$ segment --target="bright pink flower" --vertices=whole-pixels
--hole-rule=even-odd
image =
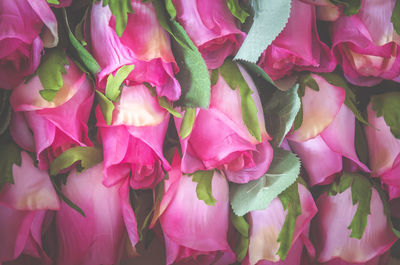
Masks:
[[[365,263],[363,263],[361,264],[368,265],[388,265],[389,263],[390,255],[390,251],[387,251],[386,253],[379,256],[377,256],[374,258]],[[322,265],[360,265],[360,263],[352,263],[346,262],[339,258],[337,258],[327,262],[323,263],[319,263]]]
[[[400,38],[395,31],[390,20],[396,0],[363,0],[359,13],[350,17],[344,15],[332,24],[332,38],[333,48],[338,59],[341,63],[344,74],[348,81],[356,85],[365,86],[372,86],[377,84],[384,79],[392,79],[399,78],[400,66],[400,57],[398,51],[398,45],[400,42]]]
[[[301,0],[301,1],[306,3],[315,5],[316,7],[316,12],[318,21],[319,20],[330,21],[334,21],[338,19],[341,13],[340,10],[339,6],[338,6],[334,4],[329,0]]]
[[[332,181],[334,174],[339,172],[343,169],[342,160],[343,156],[353,161],[365,171],[369,171],[367,167],[360,162],[355,151],[354,143],[355,125],[355,119],[354,115],[348,107],[344,105],[345,96],[345,92],[343,88],[332,85],[326,81],[323,77],[313,74],[312,76],[319,86],[319,91],[315,91],[308,87],[305,90],[305,94],[302,98],[303,116],[303,121],[300,127],[290,135],[287,136],[292,149],[300,158],[308,174],[311,185],[322,184],[326,184]]]
[[[43,169],[47,169],[51,161],[57,156],[70,147],[92,145],[87,135],[88,130],[87,123],[89,116],[94,94],[90,82],[86,79],[86,75],[80,71],[76,65],[70,60],[67,69],[67,74],[62,76],[64,84],[51,103],[42,98],[39,91],[43,89],[38,76],[33,77],[27,84],[22,84],[13,90],[10,100],[12,106],[15,112],[10,127],[12,135],[16,143],[26,150],[36,152],[39,163],[39,168]]]
[[[57,195],[51,183],[48,173],[35,167],[31,158],[27,153],[21,151],[21,166],[13,165],[13,170],[14,184],[5,184],[0,193],[0,263],[3,262],[17,259],[22,254],[28,255],[41,260],[41,264],[51,264],[50,260],[47,256],[42,247],[42,229],[43,223],[47,210],[59,210],[60,204]]]
[[[317,208],[310,192],[302,185],[298,183],[298,188],[302,211],[301,215],[297,218],[296,225],[292,240],[292,247],[285,261],[281,261],[277,254],[280,244],[277,240],[288,212],[283,209],[282,202],[276,197],[265,210],[253,211],[249,213],[250,233],[250,240],[248,254],[245,264],[271,265],[274,264],[300,265],[301,258],[304,245],[312,245],[308,238],[308,228],[311,220],[317,212]]]
[[[251,78],[245,71],[240,68],[243,75],[249,86],[253,92],[252,96],[257,108],[258,123],[259,123],[262,141],[258,142],[249,132],[243,121],[241,107],[241,101],[239,89],[232,90],[222,77],[220,76],[217,83],[212,87],[211,96],[211,100],[209,109],[198,109],[192,132],[188,137],[181,141],[183,155],[182,162],[182,171],[186,173],[192,173],[198,170],[208,170],[217,168],[224,171],[229,180],[238,183],[246,183],[251,180],[257,179],[263,175],[269,167],[273,154],[272,148],[268,141],[271,139],[266,130],[261,102],[256,88]],[[182,120],[176,118],[175,121],[178,128],[180,128]]]
[[[177,20],[184,28],[193,42],[197,47],[205,61],[209,69],[216,69],[222,65],[226,57],[237,52],[245,37],[245,33],[241,31],[237,28],[235,19],[231,13],[227,6],[226,1],[222,0],[172,0],[177,11]]]
[[[183,175],[181,171],[180,157],[175,153],[172,169],[169,173],[169,179],[165,180],[164,193],[160,208],[160,221],[164,236],[166,248],[166,264],[169,265],[175,262],[195,260],[200,264],[210,264],[221,256],[222,252],[232,253],[228,244],[227,239],[229,216],[229,198],[228,183],[225,178],[215,170],[212,181],[212,192],[216,202],[214,206],[208,205],[198,199],[196,193],[196,183],[192,181],[192,177],[187,175]],[[235,262],[235,257],[229,264]]]
[[[334,70],[336,63],[332,53],[327,45],[320,41],[317,30],[316,24],[315,7],[312,5],[304,3],[299,0],[292,0],[291,14],[285,28],[272,43],[263,53],[259,63],[260,66],[274,81],[290,74],[294,71],[303,71],[307,70],[315,72],[330,72]]]
[[[0,88],[11,89],[21,83],[23,78],[33,73],[39,65],[43,47],[52,47],[56,46],[58,41],[57,24],[56,18],[45,0],[37,0],[33,1],[25,0],[15,0],[11,1],[1,1],[0,6]]]
[[[86,218],[65,203],[61,203],[61,208],[56,215],[56,222],[58,238],[58,255],[57,264],[62,265],[67,265],[76,264],[87,265],[102,264],[106,265],[119,264],[125,240],[125,236],[126,232],[125,225],[127,226],[132,245],[136,244],[138,240],[135,216],[129,203],[128,186],[127,182],[107,188],[102,184],[103,178],[103,164],[99,164],[78,174],[74,170],[68,177],[67,182],[62,191],[65,195],[83,210]]]
[[[163,169],[167,171],[170,167],[169,164],[165,159],[162,152],[163,143],[168,125],[169,117],[169,113],[164,109],[159,106],[157,98],[152,96],[149,90],[143,85],[125,87],[122,92],[120,99],[115,105],[112,124],[107,125],[99,107],[97,108],[96,113],[97,120],[104,152],[104,184],[108,187],[117,183],[122,179],[130,177],[130,186],[135,189],[146,188],[153,188],[164,176]]]
[[[355,263],[366,262],[384,253],[393,245],[397,238],[393,233],[392,229],[384,212],[384,205],[377,191],[373,187],[370,208],[371,214],[368,215],[367,224],[362,239],[350,238],[351,230],[347,228],[351,223],[357,209],[358,205],[353,205],[352,200],[352,193],[350,187],[347,190],[334,196],[330,196],[326,193],[322,194],[317,201],[318,211],[315,234],[317,240],[316,245],[318,252],[318,262],[327,262],[339,258],[346,262]]]
[[[103,89],[105,88],[107,76],[116,71],[123,65],[135,65],[135,67],[125,82],[129,85],[140,84],[147,82],[156,87],[158,96],[165,96],[170,100],[177,100],[180,96],[181,91],[180,86],[174,76],[178,68],[172,53],[168,33],[162,28],[157,19],[156,13],[152,3],[143,3],[139,0],[132,0],[132,6],[135,14],[128,14],[128,19],[127,26],[122,36],[118,37],[115,31],[115,18],[110,11],[108,6],[102,8],[102,3],[97,3],[93,5],[91,20],[91,39],[93,55],[100,65],[102,69],[98,76],[99,80],[99,87]]]
[[[390,199],[400,197],[400,140],[394,137],[386,123],[383,117],[377,117],[376,113],[372,109],[371,104],[367,107],[368,115],[368,120],[371,126],[366,126],[365,129],[369,150],[369,162],[371,167],[372,175],[375,177],[380,177],[381,180],[387,187]]]

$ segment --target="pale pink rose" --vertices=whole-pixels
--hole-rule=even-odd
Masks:
[[[227,241],[227,236],[229,221],[229,200],[228,181],[215,170],[212,181],[212,193],[216,201],[215,205],[207,205],[205,202],[198,199],[196,193],[196,183],[192,181],[192,176],[182,174],[179,155],[176,152],[172,165],[168,180],[165,180],[164,193],[160,208],[160,222],[164,235],[166,250],[166,265],[178,263],[177,264],[195,261],[195,264],[212,264],[222,258],[218,264],[229,264],[235,262],[235,257],[229,254],[232,252]],[[228,255],[227,257],[221,257],[225,251]],[[224,263],[223,261],[228,261],[230,255],[230,262]]]
[[[235,19],[228,8],[225,0],[172,0],[177,12],[177,20],[183,27],[200,52],[205,61],[208,68],[213,69],[220,67],[228,56],[236,53],[240,47],[244,39],[246,34],[238,29],[236,23]]]
[[[287,136],[291,148],[300,158],[308,174],[311,185],[322,184],[327,184],[331,182],[337,173],[343,169],[342,158],[345,157],[355,162],[364,171],[369,172],[369,169],[362,163],[359,160],[356,153],[354,144],[355,124],[355,117],[351,110],[344,104],[345,96],[345,89],[332,85],[319,75],[312,74],[312,76],[319,86],[318,92],[306,86],[305,94],[302,98],[303,117],[303,121],[300,127],[295,131]]]
[[[96,111],[101,141],[103,145],[104,157],[104,184],[109,187],[130,176],[130,186],[135,189],[146,188],[154,188],[157,183],[163,178],[164,174],[163,169],[168,171],[170,167],[163,155],[162,149],[165,135],[167,130],[169,118],[169,113],[164,109],[160,107],[157,98],[152,96],[148,88],[143,85],[127,86],[123,90],[119,101],[115,104],[115,108],[113,112],[113,119],[111,125],[107,125],[99,106]]]
[[[390,256],[390,251],[387,251],[387,252],[370,260],[367,262],[361,264],[368,265],[387,265],[389,264]],[[360,263],[350,263],[343,260],[339,258],[337,258],[328,262],[322,263],[319,264],[324,265],[360,265]]]
[[[312,244],[308,238],[309,225],[311,220],[317,212],[317,208],[310,192],[302,185],[298,183],[298,189],[302,211],[301,215],[297,219],[290,249],[286,258],[283,262],[277,254],[280,244],[277,240],[285,220],[287,213],[284,209],[279,198],[274,199],[265,210],[253,211],[249,213],[250,235],[250,240],[248,254],[244,264],[271,265],[275,264],[284,265],[300,265],[304,246],[307,246],[311,252],[315,252],[313,248]]]
[[[93,100],[94,93],[89,81],[86,77],[70,59],[69,62],[70,66],[66,66],[67,73],[63,76],[63,86],[57,94],[53,101],[49,102],[42,98],[38,91],[43,89],[38,76],[33,77],[27,84],[22,84],[14,89],[9,100],[15,112],[12,119],[10,127],[11,133],[16,143],[25,149],[32,152],[36,152],[39,163],[39,168],[44,169],[48,169],[50,162],[56,157],[69,148],[76,146],[83,146],[92,145],[87,135],[88,129],[87,124]]]
[[[78,174],[74,170],[68,177],[67,182],[62,191],[65,195],[84,211],[85,217],[63,202],[60,209],[56,214],[56,221],[58,240],[58,250],[57,265],[69,265],[73,264],[90,265],[100,264],[107,265],[119,264],[121,257],[127,231],[133,247],[138,241],[136,220],[131,206],[129,200],[128,182],[121,183],[108,188],[102,184],[103,178],[103,164],[99,164]]]
[[[155,87],[159,96],[165,96],[170,100],[177,100],[180,96],[181,92],[180,85],[173,75],[179,70],[172,53],[168,34],[161,26],[157,19],[155,10],[151,2],[143,3],[139,0],[131,0],[132,6],[135,14],[128,14],[128,20],[126,28],[122,36],[119,38],[115,31],[115,18],[112,14],[108,6],[102,8],[102,3],[97,3],[93,5],[91,16],[91,43],[93,55],[100,65],[102,69],[98,76],[98,83],[100,88],[104,90],[108,74],[115,73],[122,65],[135,65],[134,69],[125,81],[127,85],[141,84],[146,81]]]
[[[348,81],[356,85],[363,86],[372,86],[377,84],[384,79],[400,79],[400,57],[398,51],[398,45],[400,42],[400,37],[395,31],[390,20],[396,0],[363,0],[358,14],[351,16],[341,16],[337,21],[332,24],[332,43],[335,54],[342,67],[344,74]]]
[[[332,72],[336,66],[336,61],[331,51],[327,45],[320,41],[317,30],[316,23],[315,8],[313,5],[307,4],[299,0],[293,0],[292,3],[291,13],[288,22],[283,30],[266,50],[264,51],[258,64],[274,80],[279,79],[291,74],[295,71],[303,71],[307,70],[315,72]]]
[[[46,230],[43,227],[45,217],[49,210],[58,210],[60,207],[60,202],[50,180],[48,173],[39,169],[34,166],[32,159],[27,153],[21,151],[21,167],[14,164],[12,169],[14,181],[14,184],[5,184],[0,193],[0,263],[2,262],[14,260],[21,256],[26,255],[39,261],[39,264],[51,264],[51,261],[43,249],[42,242],[42,233]]]
[[[56,18],[45,0],[37,0],[33,1],[25,0],[14,0],[12,1],[1,1],[0,6],[0,81],[0,87],[6,89],[12,89],[23,81],[23,78],[33,73],[39,65],[40,59],[43,51],[43,47],[52,47],[56,46],[58,41],[57,24]]]
[[[257,90],[250,76],[240,67],[242,74],[252,91],[252,98],[257,108],[257,115],[262,141],[258,142],[250,133],[243,121],[241,106],[241,99],[239,89],[233,90],[220,75],[218,81],[212,88],[210,105],[208,109],[198,109],[192,131],[190,135],[181,141],[183,155],[182,162],[182,171],[186,173],[192,173],[198,170],[208,170],[216,168],[222,170],[230,181],[240,183],[246,183],[251,180],[257,179],[263,175],[267,170],[272,160],[273,152],[272,148],[268,140],[271,139],[266,130],[262,106]],[[182,119],[175,118],[175,122],[179,131],[181,125]]]
[[[367,217],[367,225],[361,239],[353,238],[350,237],[351,231],[348,227],[352,221],[359,204],[353,205],[351,187],[343,192],[333,196],[329,196],[326,192],[317,199],[318,212],[314,234],[316,238],[316,244],[319,262],[327,262],[339,258],[345,262],[354,263],[362,263],[367,262],[384,253],[394,244],[397,238],[394,234],[386,216],[384,212],[384,206],[379,194],[373,187],[372,192],[370,207],[371,214]]]
[[[379,177],[387,189],[390,199],[400,197],[400,140],[394,137],[384,119],[384,117],[377,117],[370,104],[367,109],[368,113],[368,121],[371,126],[365,126],[365,131],[368,143],[369,153],[369,162],[371,167],[372,175],[375,177]]]

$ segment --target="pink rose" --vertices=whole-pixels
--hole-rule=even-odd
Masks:
[[[287,136],[291,148],[300,158],[308,174],[311,185],[322,184],[327,184],[331,182],[337,173],[343,169],[342,158],[345,157],[355,162],[362,170],[369,172],[368,168],[360,162],[357,156],[354,145],[355,123],[355,117],[351,110],[344,104],[345,96],[345,90],[329,83],[322,77],[318,75],[312,74],[312,76],[319,86],[319,91],[316,91],[306,86],[305,94],[302,98],[303,117],[303,121],[300,127],[295,131]]]
[[[264,51],[258,64],[274,81],[290,74],[294,71],[303,71],[307,70],[315,72],[332,72],[336,66],[335,58],[327,45],[320,41],[316,25],[315,6],[304,3],[299,0],[292,0],[291,14],[285,28],[265,51]]]
[[[42,242],[42,229],[47,210],[58,210],[60,207],[60,202],[50,180],[48,173],[39,169],[34,166],[32,159],[27,153],[21,151],[21,166],[14,164],[12,169],[14,180],[14,184],[5,184],[0,193],[0,263],[17,259],[23,255],[27,255],[40,260],[40,264],[51,264],[51,261],[43,249]]]
[[[368,113],[368,120],[371,126],[365,126],[365,131],[368,143],[369,151],[369,162],[371,167],[372,175],[375,177],[379,177],[387,189],[390,199],[400,197],[400,140],[394,137],[384,119],[384,117],[377,117],[370,104],[367,109]]]
[[[164,193],[160,208],[160,222],[164,235],[166,250],[166,264],[179,264],[180,260],[184,265],[191,260],[197,261],[197,264],[211,264],[221,257],[223,252],[232,253],[227,241],[227,237],[229,217],[229,198],[228,183],[222,175],[215,171],[212,180],[212,190],[213,196],[216,200],[215,205],[208,205],[198,199],[196,193],[196,183],[192,181],[192,177],[181,173],[180,156],[176,153],[172,165],[172,169],[169,173],[169,179],[165,180]],[[224,264],[229,264],[234,262],[236,258],[232,257],[231,261]]]
[[[50,8],[45,0],[37,0],[33,1],[25,0],[15,0],[11,1],[1,1],[0,6],[0,78],[1,88],[7,89],[11,89],[20,84],[25,77],[31,74],[35,71],[39,64],[43,49],[43,47],[52,47],[56,46],[58,42],[57,23],[56,19]]]
[[[389,264],[390,256],[390,251],[387,251],[387,252],[370,260],[367,262],[361,264],[368,265],[387,265]],[[323,263],[319,263],[319,264],[324,265],[360,265],[360,263],[350,263],[343,260],[339,258],[337,258],[327,262]]]
[[[36,152],[39,163],[39,168],[47,170],[52,160],[70,147],[92,145],[87,135],[88,129],[87,124],[93,100],[93,91],[89,81],[86,77],[70,59],[69,66],[66,66],[67,73],[63,76],[63,86],[57,94],[53,101],[49,102],[42,98],[39,91],[43,89],[38,76],[33,77],[27,84],[22,84],[14,89],[9,100],[15,112],[12,119],[10,127],[11,133],[16,143],[27,151]]]
[[[244,264],[249,265],[271,265],[275,264],[300,265],[304,246],[311,246],[311,251],[313,252],[312,244],[308,238],[309,225],[311,220],[318,211],[311,194],[302,184],[298,184],[298,189],[302,211],[301,215],[297,219],[290,250],[286,258],[283,262],[277,254],[280,244],[277,240],[285,220],[287,213],[283,208],[282,204],[279,198],[274,199],[265,210],[253,211],[249,213],[250,235],[250,240],[248,254]]]
[[[318,210],[319,210],[316,221],[316,229],[314,234],[316,237],[316,245],[318,253],[318,262],[327,262],[339,258],[345,262],[354,263],[362,263],[367,262],[384,253],[394,244],[397,238],[393,233],[391,226],[388,223],[387,217],[384,212],[384,206],[379,194],[373,187],[370,205],[370,210],[371,214],[367,217],[367,224],[364,233],[360,239],[350,237],[351,231],[348,227],[352,221],[359,204],[353,205],[351,187],[342,192],[330,197],[327,193],[322,194],[317,201]]]
[[[128,19],[127,26],[121,37],[118,37],[115,31],[115,18],[112,14],[108,6],[102,8],[102,3],[97,3],[93,5],[91,17],[91,39],[93,55],[100,65],[102,69],[98,76],[98,83],[100,88],[105,89],[106,81],[108,75],[115,72],[123,65],[135,65],[135,67],[125,82],[129,85],[141,84],[146,81],[155,87],[159,96],[165,96],[170,100],[176,101],[181,95],[180,85],[173,75],[179,70],[172,53],[168,33],[162,28],[157,19],[156,13],[152,3],[143,3],[139,0],[132,0],[132,6],[135,14],[128,14]]]
[[[198,170],[203,170],[218,169],[222,170],[230,181],[238,183],[247,183],[248,181],[257,179],[263,175],[267,170],[272,160],[273,152],[272,148],[268,140],[271,139],[265,128],[263,110],[257,90],[250,76],[240,67],[241,72],[252,91],[252,98],[257,108],[257,115],[262,141],[258,142],[249,132],[243,121],[241,107],[241,99],[239,89],[233,90],[220,75],[218,81],[212,88],[211,95],[211,99],[209,109],[198,109],[192,131],[190,135],[181,141],[183,155],[182,160],[182,171],[186,173],[192,173]],[[178,130],[179,130],[182,120],[177,118],[175,120]]]
[[[363,0],[361,6],[361,8],[358,14],[349,17],[344,15],[332,24],[332,38],[333,48],[336,56],[341,63],[344,74],[348,81],[356,85],[363,86],[372,86],[377,84],[384,79],[400,79],[400,57],[398,54],[398,46],[400,39],[399,35],[394,31],[392,23],[390,19],[396,0]]]
[[[133,189],[149,188],[154,188],[157,183],[163,178],[164,174],[163,170],[169,170],[170,166],[164,157],[162,151],[163,144],[168,125],[169,117],[169,113],[164,109],[160,107],[157,98],[152,96],[148,88],[143,85],[137,85],[133,86],[128,86],[123,89],[120,99],[115,105],[113,115],[113,119],[111,125],[107,125],[101,112],[100,107],[97,107],[96,112],[101,141],[103,145],[104,155],[104,184],[109,187],[130,176],[130,184]]]
[[[66,185],[63,187],[62,192],[84,211],[85,217],[63,202],[60,209],[56,214],[56,222],[58,239],[58,252],[57,265],[63,265],[79,264],[84,265],[102,264],[107,265],[119,264],[127,230],[133,246],[138,242],[136,219],[129,201],[129,187],[127,181],[118,184],[108,188],[102,184],[103,178],[103,164],[99,164],[78,174],[73,170],[68,177]]]
[[[177,12],[177,20],[184,28],[193,42],[200,52],[205,61],[208,68],[213,69],[220,67],[228,56],[236,53],[240,47],[245,37],[245,33],[241,31],[237,28],[235,19],[228,8],[226,1],[222,0],[172,0]]]

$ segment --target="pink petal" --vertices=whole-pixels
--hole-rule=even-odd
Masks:
[[[10,124],[10,132],[13,139],[20,147],[30,152],[34,152],[35,148],[35,144],[34,139],[32,132],[29,128],[27,122],[26,122],[24,114],[20,112],[13,112],[12,117]]]
[[[139,237],[137,231],[137,223],[136,218],[131,205],[129,195],[129,182],[127,178],[121,186],[119,192],[121,200],[121,203],[122,213],[126,229],[127,229],[128,235],[132,246],[135,246],[138,241],[139,241]]]

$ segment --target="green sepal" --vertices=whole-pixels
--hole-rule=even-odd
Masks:
[[[253,135],[257,140],[257,141],[261,142],[261,134],[257,114],[258,111],[255,102],[251,96],[253,92],[247,83],[239,69],[238,65],[234,62],[230,61],[225,61],[223,65],[219,68],[219,72],[229,86],[234,90],[239,89],[240,94],[241,98],[241,102],[242,118],[251,135]]]
[[[391,92],[386,94],[375,95],[371,97],[372,108],[376,113],[378,118],[383,116],[386,124],[390,127],[391,134],[398,139],[400,139],[400,92]]]
[[[337,5],[341,3],[344,7],[343,13],[347,16],[351,16],[357,14],[359,11],[361,7],[361,0],[330,0]]]
[[[236,215],[242,216],[247,213],[254,210],[262,210],[267,208],[271,201],[295,182],[299,175],[301,163],[298,157],[294,154],[281,148],[274,148],[273,159],[267,172],[261,178],[249,182],[245,184],[239,184],[231,183],[230,188],[230,200],[232,208]]]
[[[216,69],[211,70],[211,74],[210,79],[212,87],[213,86],[217,84],[219,77],[219,73],[218,68]]]
[[[287,91],[283,91],[277,90],[272,94],[272,96],[264,106],[264,110],[266,126],[270,135],[273,137],[271,142],[273,146],[280,146],[283,140],[286,135],[290,130],[296,117],[301,105],[301,101],[298,96],[297,90],[299,89],[297,83],[293,88]]]
[[[65,65],[69,65],[69,63],[65,53],[62,49],[54,48],[46,51],[45,55],[42,57],[41,62],[37,70],[37,73],[41,83],[43,90],[39,91],[40,95],[46,100],[50,102],[53,100],[60,89],[63,85],[63,79],[62,75],[66,73]]]
[[[134,14],[134,11],[132,7],[131,0],[103,0],[102,4],[103,8],[104,6],[108,5],[113,15],[115,16],[116,20],[116,32],[119,37],[121,37],[127,25],[128,17],[128,13],[130,13]]]
[[[400,34],[400,1],[398,0],[396,0],[396,2],[394,8],[392,12],[391,21],[395,30],[397,34]]]
[[[97,62],[93,57],[84,47],[80,41],[75,37],[70,28],[65,8],[62,8],[63,15],[69,40],[77,55],[77,56],[82,63],[89,71],[91,74],[95,75],[100,72],[101,68]]]
[[[240,5],[238,0],[227,0],[227,5],[231,12],[233,16],[237,18],[242,24],[244,23],[246,19],[250,14],[243,9]]]
[[[234,60],[243,60],[255,63],[257,62],[260,55],[266,49],[285,27],[289,19],[291,6],[291,0],[282,0],[278,1],[274,0],[255,0],[250,2],[254,10],[254,21],[242,45],[236,55]]]
[[[158,102],[161,107],[165,109],[172,115],[178,118],[182,118],[182,114],[180,112],[176,111],[172,105],[168,100],[167,98],[163,96],[164,97],[158,97],[157,95]]]
[[[139,241],[146,241],[149,231],[149,227],[152,215],[154,210],[153,205],[153,190],[139,190],[129,189],[131,205],[136,217],[137,221],[137,230],[139,238]]]
[[[89,5],[86,9],[84,14],[81,20],[76,26],[74,31],[74,35],[78,41],[83,45],[81,46],[86,46],[87,44],[84,37],[84,28],[85,21],[89,12],[90,7]]]
[[[100,108],[107,125],[111,125],[112,121],[112,117],[113,111],[115,107],[112,101],[111,101],[102,93],[97,90],[96,89],[96,93]]]
[[[192,174],[192,181],[197,183],[196,190],[196,192],[198,199],[203,201],[208,205],[215,206],[216,200],[213,196],[212,191],[212,181],[214,173],[214,170],[206,171],[199,170]]]
[[[247,253],[249,246],[249,233],[250,227],[246,219],[246,216],[240,216],[236,215],[232,210],[230,213],[230,218],[231,222],[236,230],[239,232],[239,237],[238,241],[235,246],[234,249],[235,254],[238,261],[242,261],[245,257]]]
[[[52,161],[50,165],[50,175],[53,176],[57,175],[61,171],[70,167],[79,161],[81,166],[82,171],[83,171],[99,163],[103,160],[103,154],[101,149],[96,147],[84,147],[78,146],[69,149],[64,152]]]
[[[184,115],[179,132],[179,136],[182,138],[180,139],[184,139],[189,136],[193,128],[194,123],[196,115],[196,109],[194,108],[186,108]]]
[[[0,89],[0,135],[2,135],[7,129],[11,120],[12,109],[9,101],[9,97],[10,93],[8,90]]]
[[[247,71],[252,73],[259,77],[260,77],[267,82],[271,84],[279,89],[275,83],[268,75],[264,70],[255,63],[250,62],[242,60],[238,60],[239,63],[246,68]]]
[[[319,75],[326,79],[326,81],[332,85],[339,87],[342,87],[345,91],[345,99],[344,104],[352,111],[356,118],[358,120],[364,124],[369,125],[368,121],[367,121],[359,110],[358,107],[358,102],[356,96],[345,79],[337,74],[333,73],[324,73]]]
[[[56,184],[55,179],[54,177],[50,177],[50,179],[55,190],[58,196],[70,207],[79,213],[84,217],[86,217],[86,216],[83,210],[77,205],[70,200],[67,196],[63,194],[59,186]]]
[[[105,96],[109,99],[114,102],[117,101],[118,98],[121,92],[121,87],[124,81],[133,70],[134,69],[134,65],[125,65],[120,68],[119,68],[116,73],[114,77],[112,73],[110,73],[107,79],[107,82],[105,92]]]
[[[176,8],[175,8],[173,3],[172,0],[165,0],[165,6],[167,11],[169,15],[172,20],[176,18],[176,14],[177,14]]]
[[[60,4],[58,0],[46,0],[48,4],[55,4],[56,5]]]
[[[291,246],[295,228],[297,219],[297,217],[301,215],[302,211],[301,203],[299,194],[298,189],[298,182],[295,182],[284,191],[280,194],[278,196],[283,206],[284,210],[287,210],[287,214],[285,220],[278,237],[277,242],[280,242],[279,248],[277,252],[281,259],[281,260],[285,260],[286,257],[289,251]]]
[[[1,136],[0,141],[0,172],[2,172],[0,175],[0,192],[5,183],[14,183],[13,172],[12,168],[14,164],[21,166],[21,150],[18,145],[15,144],[11,137],[7,134]]]

